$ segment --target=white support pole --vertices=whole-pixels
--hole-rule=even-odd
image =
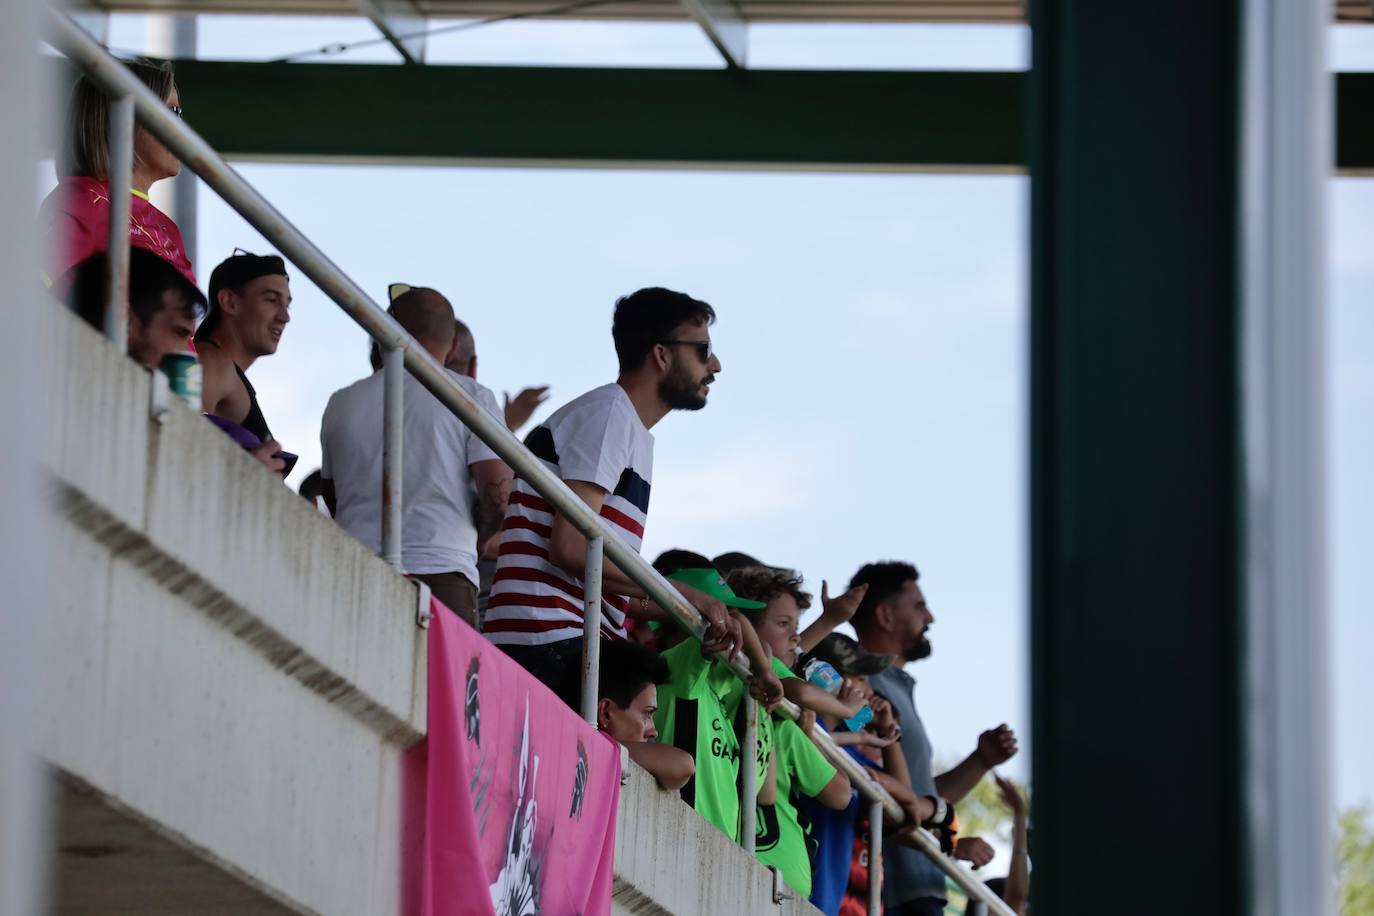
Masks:
[[[108,286],[103,328],[105,334],[123,353],[127,348],[130,193],[134,158],[133,147],[135,124],[133,97],[123,96],[109,100],[109,199]]]
[[[741,740],[740,757],[741,774],[740,787],[740,846],[752,856],[755,852],[757,803],[758,706],[754,699],[746,692],[742,701],[745,725],[745,732]]]
[[[51,403],[25,394],[43,386],[49,369],[46,325],[55,308],[34,281],[35,265],[46,261],[50,252],[37,250],[29,219],[17,217],[0,223],[0,301],[6,303],[6,333],[15,344],[0,365],[0,426],[17,433],[0,437],[0,478],[6,482],[6,507],[0,515],[0,580],[4,589],[4,609],[0,611],[0,916],[26,916],[50,911],[45,897],[56,869],[49,857],[56,849],[49,818],[50,784],[34,751],[42,719],[59,714],[51,698],[62,695],[53,663],[58,647],[50,625],[52,529],[55,512],[49,506],[48,480],[42,469]],[[31,200],[41,138],[49,136],[45,115],[52,90],[37,50],[40,40],[40,0],[5,0],[0,3],[0,122],[7,126],[0,140],[0,198],[13,202]]]
[[[399,348],[388,348],[383,351],[384,415],[382,520],[382,558],[398,571],[403,571],[402,557],[403,431],[404,351]]]
[[[883,854],[882,847],[882,838],[884,813],[882,804],[876,800],[869,804],[869,865],[868,910],[869,916],[878,916],[882,911]]]
[[[604,537],[597,536],[588,539],[583,583],[584,599],[584,619],[581,694],[581,712],[585,721],[593,727],[597,726],[597,715],[600,657],[600,634]]]
[[[1333,163],[1333,83],[1324,61],[1331,3],[1249,0],[1243,5],[1240,193],[1242,385],[1244,478],[1245,612],[1246,807],[1250,912],[1260,916],[1334,912],[1329,764],[1324,457],[1325,430],[1324,347],[1325,197]]]

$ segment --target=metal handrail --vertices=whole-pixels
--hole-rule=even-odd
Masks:
[[[133,74],[63,12],[50,8],[51,42],[115,100],[132,100],[135,118],[309,278],[380,345],[385,357],[399,350],[407,370],[588,539],[588,568],[598,567],[602,551],[685,630],[700,642],[707,627],[701,616],[648,562],[605,528],[599,516],[539,460],[502,423],[492,416],[402,327],[241,176],[211,146],[177,116]],[[905,814],[888,792],[821,730],[812,736],[820,751],[891,824],[904,824]],[[984,901],[997,916],[1015,916],[1002,900],[940,851],[937,839],[920,827],[905,834],[971,897]],[[716,657],[746,681],[752,673],[743,655]],[[595,667],[595,639],[584,638],[584,676]],[[802,711],[785,698],[774,711],[795,722]],[[596,634],[600,607],[589,604],[585,616],[586,632]],[[399,481],[388,481],[394,489],[393,518],[400,510]],[[396,525],[391,525],[392,545],[399,544]],[[120,196],[112,185],[111,199]]]

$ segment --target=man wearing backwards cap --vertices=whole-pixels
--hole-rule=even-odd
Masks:
[[[701,644],[694,639],[685,640],[661,655],[669,669],[669,680],[661,689],[654,719],[660,742],[682,749],[694,757],[695,773],[679,791],[682,799],[735,842],[739,835],[739,792],[737,782],[741,753],[734,717],[743,691],[735,699],[733,709],[726,702],[740,681],[734,671],[709,656],[733,642],[727,635]],[[738,598],[706,558],[684,551],[672,551],[655,562],[655,568],[670,579],[709,594],[731,609],[759,609],[763,603]],[[754,693],[771,695],[774,701],[782,694],[753,628],[741,627],[743,644],[755,667],[771,684],[765,687],[757,678],[751,688]],[[760,717],[759,744],[751,758],[763,777],[757,780],[759,801],[771,805],[775,788],[771,765],[771,742],[765,735],[767,715]],[[739,622],[735,610],[731,617]]]
[[[289,317],[291,297],[287,275],[282,257],[237,253],[213,269],[209,286],[209,312],[194,336],[202,366],[203,380],[202,400],[204,412],[239,425],[263,444],[252,452],[272,470],[286,471],[284,460],[272,456],[281,450],[273,439],[246,372],[259,357],[275,354]]]

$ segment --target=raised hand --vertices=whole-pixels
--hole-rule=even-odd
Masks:
[[[901,734],[895,713],[886,699],[875,694],[867,700],[873,715],[873,719],[870,726],[877,735],[885,739],[896,740]]]
[[[867,696],[861,685],[848,678],[844,678],[836,697],[845,707],[847,711],[845,718],[853,718],[867,703]]]
[[[857,739],[853,742],[856,746],[869,747],[877,749],[885,748],[893,744],[897,739],[897,735],[892,735],[885,737],[878,734],[868,729],[863,729],[856,733]]]
[[[548,399],[548,386],[523,388],[513,399],[508,392],[504,393],[504,417],[507,427],[513,432],[528,422],[536,409]]]
[[[770,712],[780,703],[784,696],[784,692],[780,679],[770,669],[755,673],[749,680],[749,692],[760,705]]]
[[[846,622],[852,619],[869,587],[868,584],[862,584],[850,589],[841,595],[833,599],[828,594],[828,582],[823,579],[821,588],[822,617],[835,625]]]
[[[987,770],[1005,762],[1016,754],[1018,747],[1015,733],[1004,723],[991,730],[984,731],[979,737],[976,752],[979,761]]]
[[[1013,783],[994,772],[992,775],[1004,803],[1017,815],[1025,811],[1025,800],[1021,793]]]

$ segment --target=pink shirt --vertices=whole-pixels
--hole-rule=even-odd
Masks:
[[[62,180],[41,205],[38,216],[41,238],[47,243],[51,278],[65,288],[64,275],[72,268],[94,254],[108,250],[109,216],[110,201],[107,182],[88,177],[71,177]],[[198,285],[178,227],[172,219],[152,204],[145,194],[134,189],[130,203],[130,245],[148,250],[166,260],[194,285]]]

